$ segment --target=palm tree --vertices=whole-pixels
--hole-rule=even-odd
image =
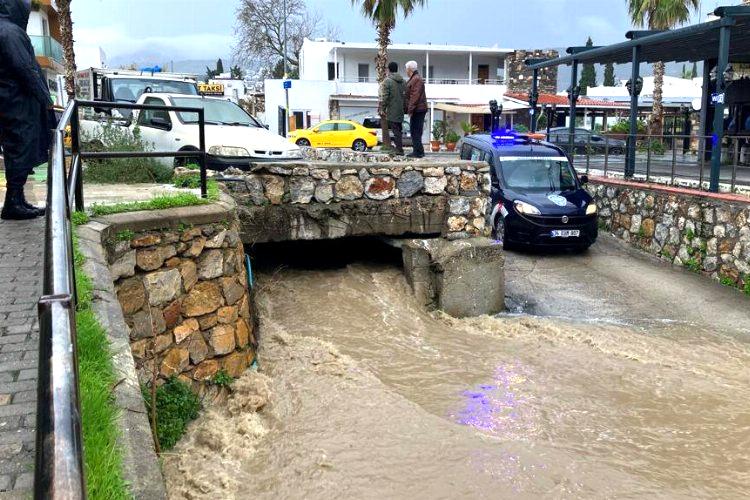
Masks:
[[[412,13],[416,7],[426,5],[426,0],[351,0],[353,5],[361,4],[361,10],[364,16],[370,19],[376,26],[378,37],[378,52],[375,60],[378,83],[381,87],[386,77],[386,73],[388,57],[387,52],[391,33],[395,27],[398,15],[402,14],[405,18]],[[390,148],[390,136],[385,115],[381,113],[381,125],[383,133],[383,144],[385,148]]]
[[[652,30],[668,30],[689,20],[691,12],[699,7],[700,0],[627,0],[632,23],[637,26],[647,26]],[[662,92],[665,67],[662,61],[654,63],[654,81],[653,108],[650,123],[650,134],[660,136],[663,132],[664,111],[662,101]]]
[[[70,6],[72,0],[57,0],[56,4],[58,8],[60,21],[60,31],[65,67],[65,89],[69,99],[75,99],[75,78],[76,68],[74,48],[73,29],[73,25]]]

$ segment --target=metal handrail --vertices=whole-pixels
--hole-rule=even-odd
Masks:
[[[34,494],[35,499],[86,499],[86,489],[83,462],[75,316],[77,300],[75,286],[75,269],[73,257],[71,212],[84,209],[82,158],[156,157],[160,156],[197,158],[200,164],[201,195],[207,197],[204,109],[200,108],[141,105],[137,104],[70,100],[57,126],[53,131],[48,168],[43,294],[38,303],[40,331],[39,368],[37,392],[36,447]],[[98,108],[156,110],[197,113],[199,120],[199,150],[157,153],[131,152],[83,153],[80,149],[78,112],[80,107],[94,107]],[[66,174],[65,132],[69,126],[71,131],[70,172]]]
[[[750,187],[750,135],[725,136],[721,145],[713,145],[711,136],[703,136],[687,134],[665,134],[661,135],[639,134],[634,137],[637,158],[636,171],[629,177],[626,171],[627,143],[619,142],[630,135],[594,132],[602,137],[602,141],[592,142],[590,133],[577,133],[570,137],[567,129],[560,132],[559,141],[553,136],[551,142],[565,151],[575,166],[587,171],[592,170],[601,172],[605,177],[620,176],[651,182],[655,181],[674,185],[679,181],[695,189],[703,191],[709,189],[705,166],[714,147],[722,147],[724,160],[719,173],[719,179],[725,190],[735,192],[738,187]],[[694,146],[683,145],[687,141],[698,144],[697,150]],[[664,146],[664,151],[655,149],[660,141]]]

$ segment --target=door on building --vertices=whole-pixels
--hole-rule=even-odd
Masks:
[[[279,106],[278,111],[278,127],[277,125],[278,134],[282,136],[282,137],[286,137],[286,130],[287,124],[286,115],[286,111],[284,107]]]
[[[486,130],[484,117],[490,115],[478,114],[471,114],[471,124],[475,127],[477,131],[482,131]]]
[[[480,84],[485,84],[486,82],[489,78],[489,65],[478,65],[478,75],[477,73],[479,85]]]
[[[359,82],[368,82],[369,80],[369,64],[364,64],[360,63],[359,65],[358,63],[358,78]]]

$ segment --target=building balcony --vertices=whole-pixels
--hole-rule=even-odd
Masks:
[[[33,48],[36,56],[39,57],[47,58],[59,64],[64,64],[63,51],[59,42],[53,38],[48,36],[30,36]]]

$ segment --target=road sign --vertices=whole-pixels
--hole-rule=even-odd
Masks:
[[[292,85],[292,81],[290,80],[284,80],[283,83],[283,88],[286,89],[291,89]]]

